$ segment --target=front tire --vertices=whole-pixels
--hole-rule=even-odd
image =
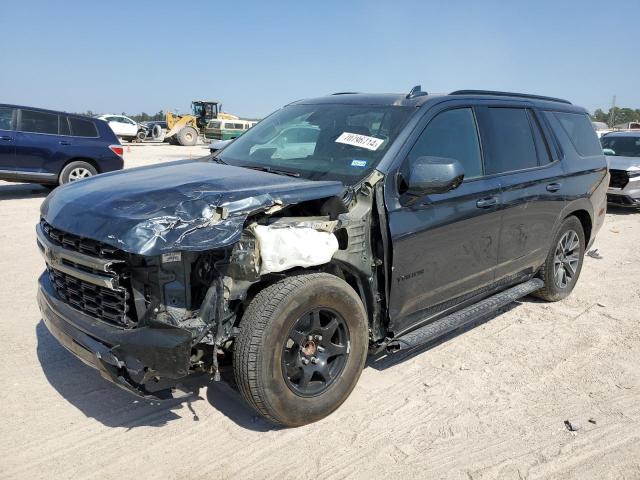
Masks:
[[[97,174],[95,167],[87,162],[83,161],[74,161],[66,165],[62,170],[59,177],[59,183],[64,184],[88,178]]]
[[[324,272],[291,276],[265,288],[254,297],[244,314],[234,348],[234,371],[236,382],[243,397],[257,412],[273,423],[291,427],[312,423],[329,415],[345,401],[355,386],[365,363],[368,346],[366,314],[360,298],[348,284],[339,278]]]
[[[183,146],[192,146],[196,145],[198,138],[198,133],[193,127],[187,126],[179,131],[176,135],[178,143]]]
[[[142,143],[147,137],[147,135],[145,131],[144,130],[140,130],[137,132],[136,139],[139,143]]]
[[[539,273],[539,277],[544,281],[544,288],[532,294],[549,302],[562,300],[568,296],[575,286],[580,274],[583,262],[585,250],[585,240],[583,227],[577,217],[571,215],[563,221],[554,238],[546,260]]]

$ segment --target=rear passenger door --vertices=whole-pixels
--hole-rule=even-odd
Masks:
[[[539,114],[527,105],[500,105],[485,105],[477,110],[484,148],[484,158],[486,174],[497,179],[500,183],[502,202],[502,223],[499,241],[496,280],[509,283],[535,271],[546,258],[555,224],[565,204],[563,179],[564,173],[556,153],[549,141],[548,131]]]
[[[58,135],[59,129],[59,115],[54,113],[24,109],[20,109],[18,113],[18,131],[16,135],[16,172],[22,176],[47,177],[55,175],[56,167],[51,165],[65,140]]]
[[[16,113],[14,108],[8,107],[0,106],[0,174],[6,174],[13,171],[15,168],[15,133]]]

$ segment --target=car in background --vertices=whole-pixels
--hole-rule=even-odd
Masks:
[[[635,131],[620,131],[608,133],[602,136],[600,140],[609,166],[610,176],[610,182],[607,194],[609,202],[618,205],[640,207],[640,130]]]
[[[126,116],[122,115],[105,114],[97,117],[98,118],[106,121],[116,135],[120,138],[127,141],[143,141],[147,136],[148,129],[143,125],[138,123]]]
[[[54,186],[83,179],[100,173],[123,169],[123,149],[114,133],[105,121],[80,115],[29,107],[4,104],[0,104],[0,180],[19,182],[28,182]]]
[[[208,148],[211,154],[213,154],[224,148],[230,143],[234,140],[218,140],[211,142],[208,146]]]
[[[164,120],[157,120],[155,121],[150,121],[142,122],[141,124],[146,130],[146,140],[164,141],[164,137],[168,129],[167,122]]]
[[[215,119],[208,122],[204,130],[204,136],[206,140],[231,140],[238,137],[255,125],[258,121],[243,120],[239,119],[227,120]]]

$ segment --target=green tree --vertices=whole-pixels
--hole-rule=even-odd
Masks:
[[[634,109],[626,107],[615,107],[609,109],[606,114],[602,109],[596,109],[591,116],[592,120],[597,121],[604,122],[611,127],[615,125],[625,124],[632,122],[640,121],[640,109]]]
[[[596,109],[591,117],[592,117],[592,120],[600,122],[603,122],[607,123],[608,121],[608,113],[606,113],[601,109]]]

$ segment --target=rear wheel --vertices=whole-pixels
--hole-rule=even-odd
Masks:
[[[191,146],[196,145],[198,137],[197,131],[193,127],[187,126],[179,131],[176,135],[178,143],[183,146]]]
[[[84,179],[97,174],[95,167],[84,161],[74,161],[65,166],[61,172],[59,178],[59,183],[64,184]]]
[[[346,282],[332,275],[321,273],[291,276],[263,289],[251,302],[243,317],[234,349],[234,372],[238,386],[245,400],[258,412],[273,423],[288,426],[299,426],[316,421],[330,414],[344,402],[355,386],[365,363],[368,345],[366,317],[362,303],[356,293]]]
[[[570,216],[564,220],[555,236],[546,260],[539,273],[540,278],[544,281],[544,287],[533,295],[548,301],[557,301],[566,298],[574,288],[580,274],[584,258],[585,244],[584,231],[580,222],[575,216]]]

